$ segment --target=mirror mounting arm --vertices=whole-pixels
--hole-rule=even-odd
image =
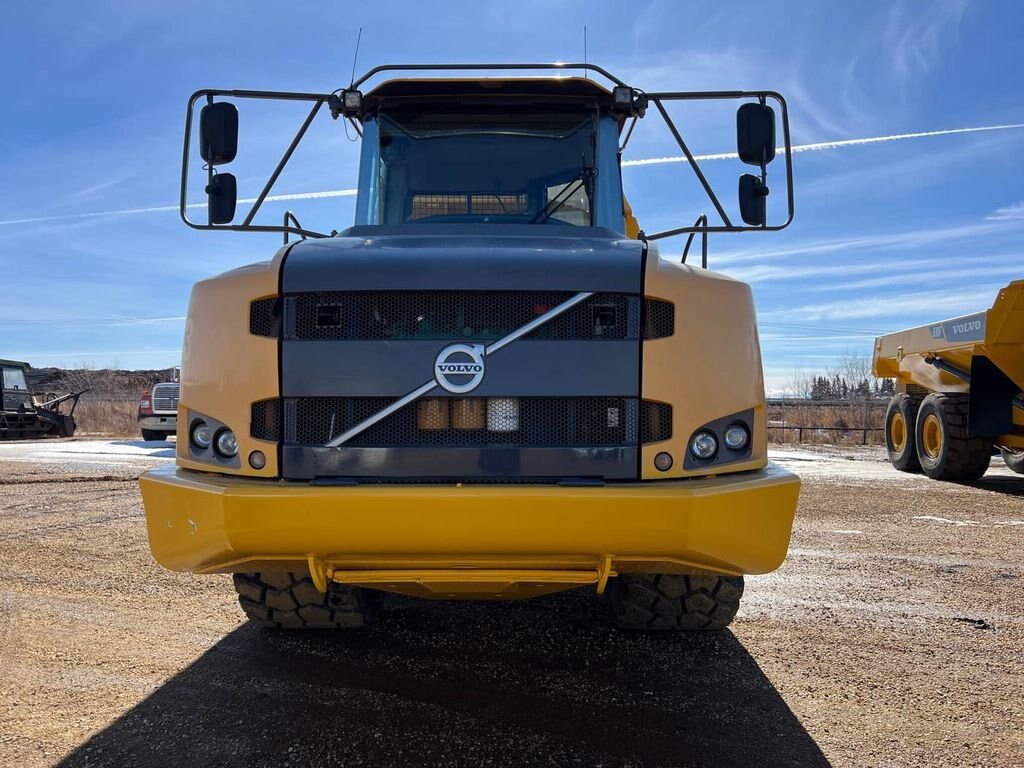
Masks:
[[[708,239],[707,229],[708,221],[706,214],[701,214],[694,223],[693,227],[704,227],[700,232],[702,239],[702,268],[707,269]],[[688,253],[694,237],[698,230],[695,229],[690,232],[685,245],[682,256],[681,263],[686,264]]]

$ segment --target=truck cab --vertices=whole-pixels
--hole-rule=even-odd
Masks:
[[[640,233],[623,196],[620,166],[622,133],[648,109],[648,96],[616,79],[612,89],[583,78],[391,79],[364,93],[353,88],[315,100],[310,120],[324,104],[359,130],[362,140],[355,222],[328,237],[286,223],[279,231],[302,235],[267,260],[200,282],[193,288],[185,330],[176,466],[149,472],[141,480],[152,550],[159,563],[176,570],[233,573],[242,608],[253,621],[276,627],[341,627],[369,621],[373,589],[437,598],[514,599],[588,585],[607,596],[615,623],[632,629],[717,629],[728,625],[737,610],[745,575],[770,572],[785,558],[799,487],[798,478],[768,463],[763,382],[753,302],[748,285],[658,252],[655,236]],[[205,98],[199,149],[209,168],[234,158],[238,117],[213,96],[256,92],[202,91],[189,104]],[[208,222],[196,228],[246,229],[254,224],[233,225],[235,178],[210,173]],[[744,219],[762,230],[765,187],[752,174],[740,206]],[[764,171],[775,151],[773,117],[770,147],[739,143]],[[723,210],[724,223],[700,232],[737,230]]]

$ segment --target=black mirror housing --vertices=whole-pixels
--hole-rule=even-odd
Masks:
[[[200,114],[200,155],[207,164],[214,165],[229,163],[234,160],[237,152],[238,128],[238,112],[236,107],[228,102],[216,102],[205,105]]]
[[[739,202],[741,217],[747,225],[757,227],[765,226],[767,220],[766,199],[769,191],[762,181],[760,177],[750,174],[743,174],[739,180]]]
[[[744,163],[757,166],[766,165],[774,159],[776,150],[775,119],[774,110],[768,105],[755,102],[741,104],[737,111],[737,145],[739,158]]]
[[[208,197],[209,224],[228,224],[234,219],[237,199],[237,185],[235,175],[228,173],[220,173],[213,176],[206,190]]]

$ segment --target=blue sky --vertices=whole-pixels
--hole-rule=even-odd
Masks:
[[[0,308],[0,356],[28,360],[34,365],[161,367],[177,363],[189,288],[198,279],[272,255],[281,240],[273,235],[194,232],[168,210],[89,216],[83,214],[173,206],[177,200],[184,105],[197,87],[331,90],[348,82],[357,28],[364,27],[358,70],[389,62],[573,60],[582,57],[582,26],[588,26],[589,58],[645,90],[773,88],[788,96],[795,145],[1024,122],[1019,50],[1024,4],[1017,2],[629,2],[451,2],[443,3],[305,3],[289,12],[280,4],[94,2],[66,12],[38,4],[7,4],[7,28],[19,30],[0,50],[6,106],[0,128],[0,273],[7,278]],[[769,390],[781,391],[796,375],[828,367],[844,354],[869,354],[874,334],[984,308],[1003,284],[1024,276],[1024,128],[1007,128],[820,149],[795,155],[797,219],[786,231],[712,236],[711,267],[752,282],[758,307]],[[625,168],[625,187],[643,228],[651,231],[687,223],[709,208],[684,164],[670,163]],[[359,147],[327,118],[317,124],[274,190],[280,194],[353,188]],[[242,197],[254,196],[304,115],[304,109],[245,106],[237,173]],[[673,113],[696,154],[734,150],[732,117],[720,109],[675,109]],[[268,203],[262,215],[275,224],[288,206],[312,229],[342,228],[353,220],[352,196]],[[642,122],[627,151],[627,160],[679,154],[654,116]],[[736,176],[747,169],[734,160],[717,160],[703,166],[732,206]],[[662,241],[665,252],[680,253],[681,240]]]

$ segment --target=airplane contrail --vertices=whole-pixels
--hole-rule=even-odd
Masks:
[[[824,150],[929,137],[982,132],[1024,128],[1024,124],[1006,124],[1000,125],[962,128],[881,136],[823,142],[791,146],[792,153]],[[622,167],[629,167],[671,163],[688,162],[684,155],[622,161]],[[720,160],[737,158],[736,152],[696,155],[694,160],[701,161]],[[778,147],[776,152],[783,153],[784,147]]]
[[[791,146],[792,153],[828,150],[857,146],[930,137],[1018,129],[1024,128],[1024,123],[960,128],[840,140]],[[98,217],[178,211],[178,204],[146,207],[15,219],[0,220],[0,226],[60,221]],[[358,189],[344,189],[314,192],[268,195],[264,202],[272,202],[356,196]],[[684,155],[624,160],[622,167],[633,167],[688,162]],[[738,157],[735,152],[694,155],[696,161],[710,161],[732,159]],[[206,208],[206,202],[187,204],[186,209]],[[257,198],[238,199],[238,204],[254,204]]]

